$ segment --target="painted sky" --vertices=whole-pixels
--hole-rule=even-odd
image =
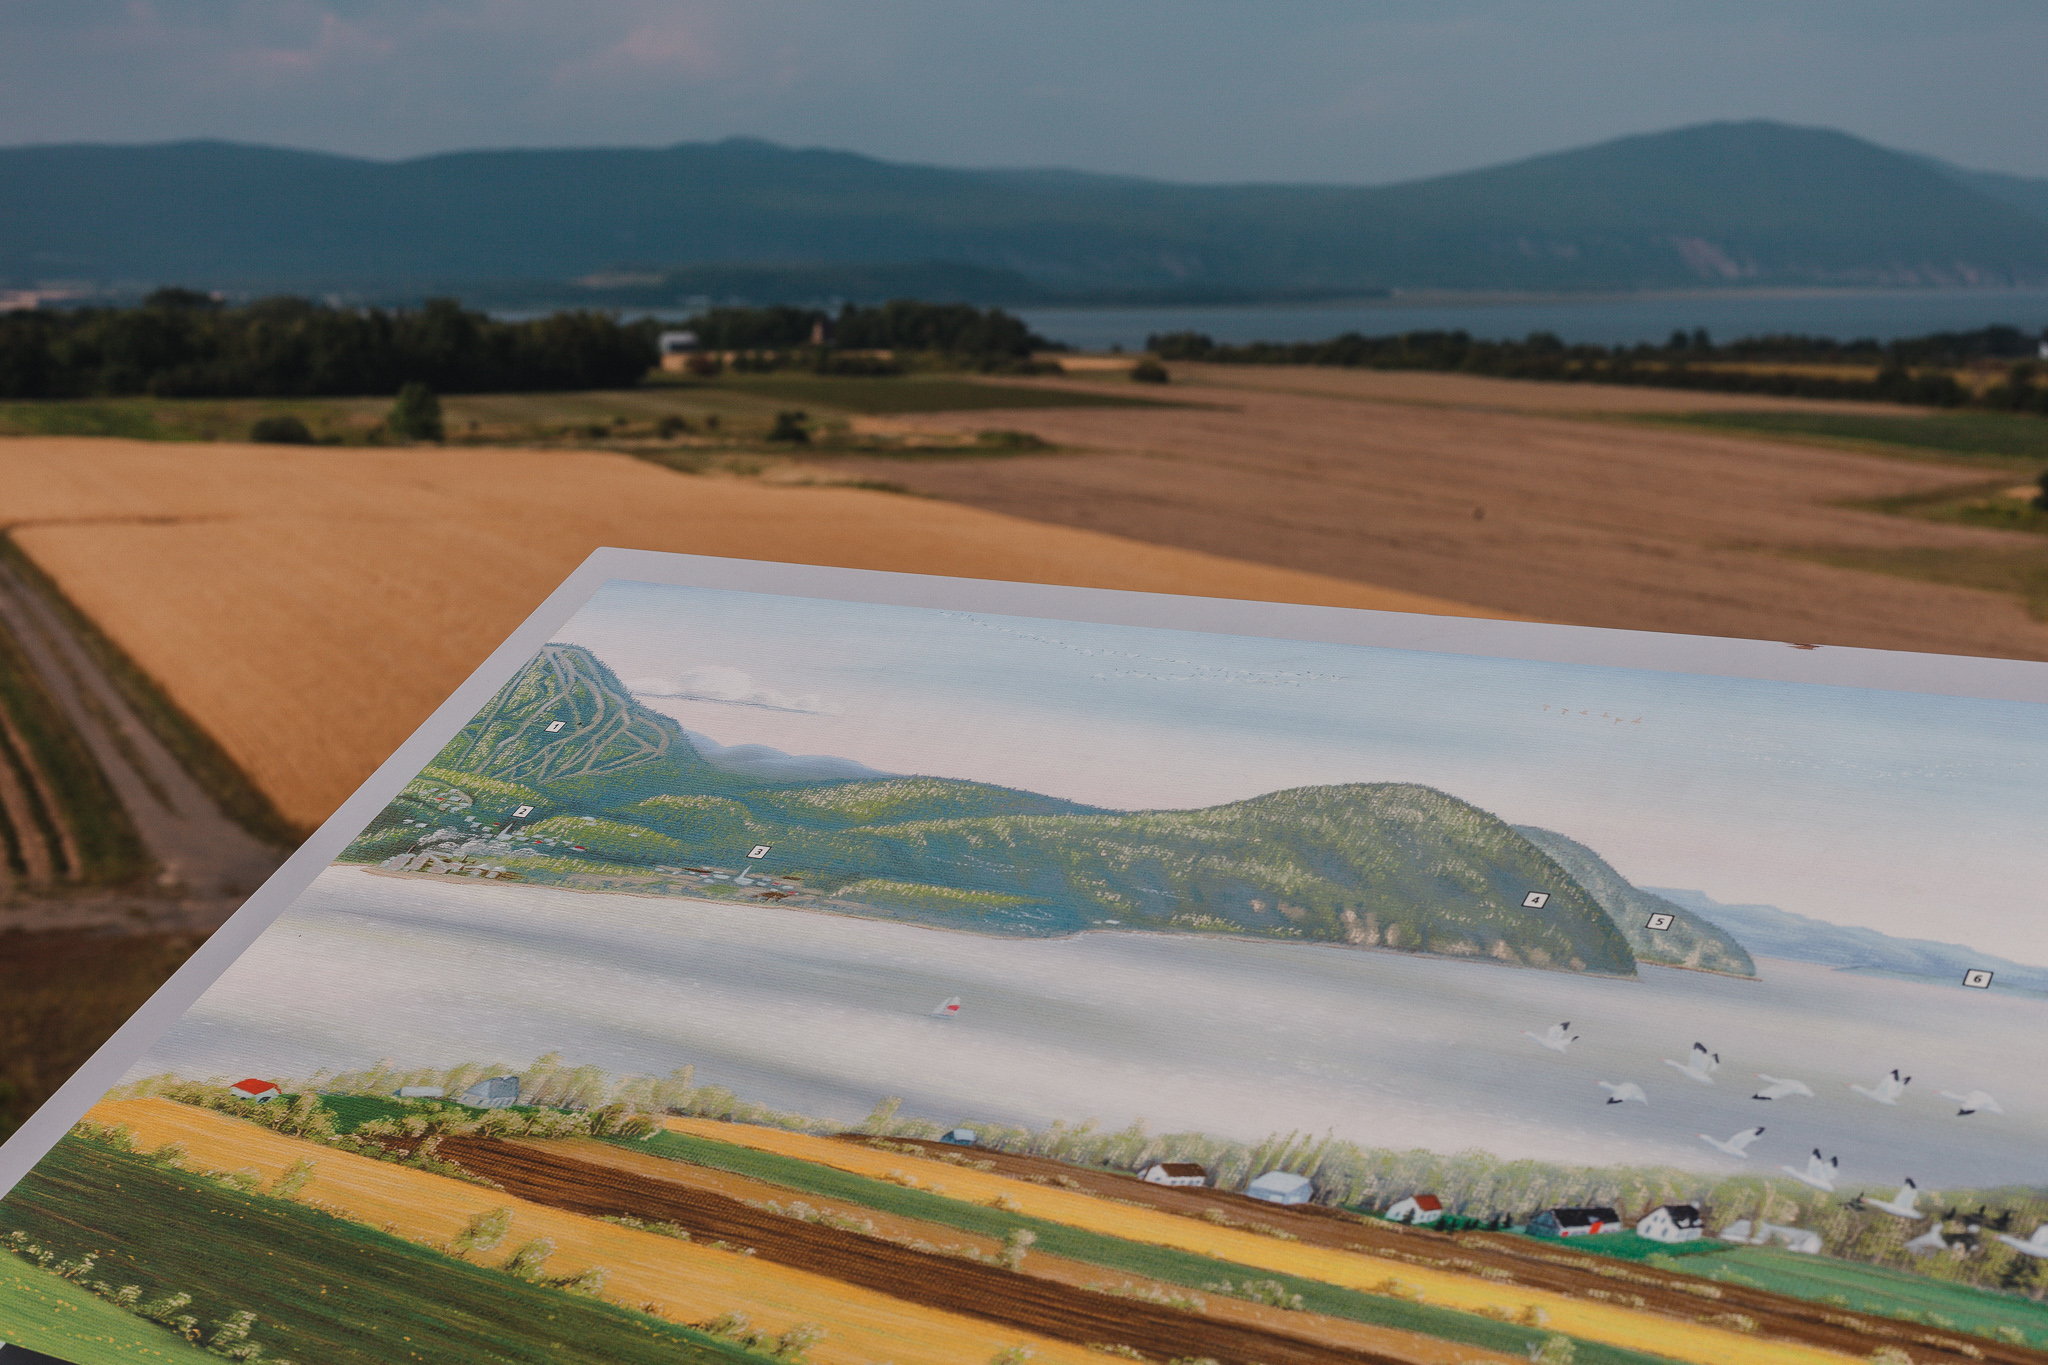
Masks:
[[[800,0],[359,0],[12,0],[0,5],[0,43],[11,57],[0,91],[0,142],[151,141],[204,135],[388,158],[477,146],[651,145],[743,135],[947,166],[1056,166],[1193,181],[1268,180],[1379,183],[1465,169],[1620,136],[1717,119],[1767,118],[1835,128],[1982,169],[2048,175],[2048,141],[2037,136],[2048,8],[2023,0],[1932,6],[1893,0],[1726,1],[1705,6],[1666,0],[1398,0],[1366,6],[1327,0],[1256,6],[1219,0],[1142,0],[1111,6],[1052,0],[1029,6],[876,0],[856,5]]]
[[[1893,934],[1960,943],[2025,962],[2048,964],[2048,840],[2048,711],[2037,705],[1197,634],[615,582],[597,595],[556,637],[590,647],[653,706],[717,741],[847,757],[885,771],[982,780],[1119,809],[1200,807],[1305,784],[1398,781],[1431,784],[1517,823],[1543,825],[1589,844],[1634,883],[1699,888],[1722,902],[1756,902]]]

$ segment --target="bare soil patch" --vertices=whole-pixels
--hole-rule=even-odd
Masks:
[[[1468,601],[1518,616],[1598,626],[2037,659],[2048,658],[2048,630],[2011,594],[1866,572],[1808,558],[1817,547],[1859,552],[1911,548],[2023,553],[2035,543],[2019,533],[1908,520],[1845,504],[1916,494],[1958,482],[1953,466],[1773,440],[1557,414],[1706,408],[1706,395],[1414,374],[1185,366],[1175,388],[1203,405],[1178,409],[1046,410],[978,414],[979,420],[1028,432],[1064,450],[992,461],[929,462],[833,461],[836,472],[888,477],[917,492],[1013,515]],[[943,428],[940,417],[901,419]]]

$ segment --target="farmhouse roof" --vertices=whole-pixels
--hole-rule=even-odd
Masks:
[[[1701,1223],[1702,1217],[1697,1207],[1689,1204],[1671,1204],[1662,1206],[1657,1211],[1663,1212],[1678,1226],[1695,1226]]]
[[[1548,1211],[1560,1226],[1587,1226],[1595,1222],[1606,1223],[1620,1222],[1619,1216],[1613,1208],[1597,1207],[1557,1207]]]
[[[235,1090],[256,1093],[268,1090],[273,1090],[278,1088],[272,1081],[255,1078],[245,1078],[229,1088]]]
[[[1425,1211],[1439,1211],[1443,1208],[1441,1202],[1437,1196],[1430,1194],[1418,1194],[1411,1196],[1412,1201],[1418,1209]]]
[[[1206,1169],[1199,1164],[1180,1162],[1156,1162],[1151,1165],[1173,1177],[1206,1177]]]

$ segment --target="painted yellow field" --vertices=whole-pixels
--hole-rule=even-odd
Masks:
[[[978,1204],[1006,1195],[1027,1215],[1127,1239],[1186,1250],[1268,1270],[1368,1291],[1391,1277],[1422,1291],[1428,1303],[1475,1313],[1490,1308],[1517,1312],[1532,1304],[1546,1311],[1552,1328],[1571,1335],[1703,1365],[1820,1365],[1854,1358],[1801,1344],[1758,1340],[1735,1332],[1527,1288],[1503,1286],[1472,1276],[1287,1241],[1152,1210],[1107,1202],[1097,1197],[927,1159],[767,1128],[672,1116],[666,1123],[674,1131],[786,1155],[873,1178],[912,1176],[926,1190]]]
[[[0,522],[73,600],[215,738],[292,821],[308,827],[325,818],[592,549],[610,546],[882,570],[1460,615],[1499,615],[1440,599],[924,499],[849,487],[788,486],[724,477],[682,475],[621,454],[523,449],[346,449],[140,442],[97,438],[0,438]]]
[[[429,1244],[445,1243],[475,1214],[497,1207],[510,1207],[514,1221],[505,1247],[536,1237],[551,1237],[558,1248],[548,1264],[549,1273],[569,1275],[599,1264],[612,1271],[603,1297],[631,1306],[659,1304],[661,1315],[681,1323],[702,1322],[727,1311],[743,1311],[757,1327],[775,1333],[801,1322],[817,1323],[829,1334],[808,1357],[822,1365],[870,1365],[877,1361],[947,1365],[985,1361],[1007,1347],[1023,1345],[1040,1361],[1069,1365],[1100,1365],[1101,1357],[1076,1346],[913,1305],[824,1277],[551,1209],[485,1188],[287,1138],[235,1119],[162,1099],[107,1101],[91,1111],[93,1121],[129,1126],[145,1151],[173,1141],[186,1145],[188,1169],[254,1170],[271,1182],[302,1157],[317,1164],[299,1199],[346,1211],[345,1217]]]

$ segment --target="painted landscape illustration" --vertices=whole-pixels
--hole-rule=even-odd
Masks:
[[[1057,1362],[2048,1362],[2048,1082],[2028,1050],[2048,1022],[2043,716],[2034,705],[623,583],[608,584],[528,662],[0,1207],[0,1336],[70,1360]]]

